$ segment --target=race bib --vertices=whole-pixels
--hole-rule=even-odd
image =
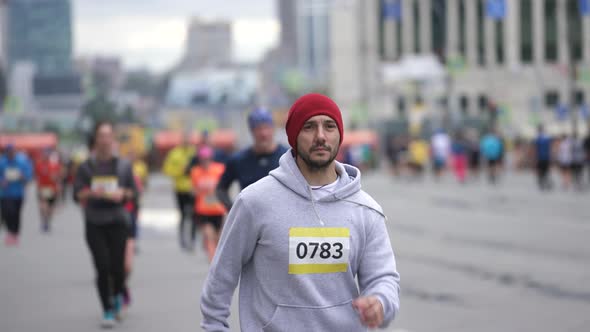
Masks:
[[[46,199],[51,198],[54,196],[54,192],[53,188],[47,187],[42,187],[40,191],[41,197],[45,198]]]
[[[289,229],[289,274],[310,274],[329,273],[346,272],[348,268],[350,245],[350,232],[348,228],[310,228],[294,227]]]
[[[91,181],[91,189],[94,191],[99,191],[101,190],[107,193],[115,192],[118,188],[118,181],[117,177],[111,176],[96,176],[98,177],[93,177]]]
[[[6,168],[5,171],[5,176],[6,180],[11,181],[15,181],[21,178],[21,173],[19,169],[17,168]]]

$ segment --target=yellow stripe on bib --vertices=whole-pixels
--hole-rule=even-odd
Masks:
[[[346,272],[349,264],[289,264],[289,274],[306,274],[325,273],[329,273]]]
[[[293,227],[295,228],[290,228],[289,233],[289,237],[350,237],[350,230],[347,228],[318,228],[320,227],[313,228]]]

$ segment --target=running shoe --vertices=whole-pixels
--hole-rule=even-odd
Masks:
[[[124,316],[124,303],[123,296],[121,294],[114,296],[114,308],[115,318],[119,321],[123,320]]]
[[[112,311],[108,311],[104,313],[103,319],[101,323],[101,327],[104,329],[111,329],[115,327],[115,315]]]

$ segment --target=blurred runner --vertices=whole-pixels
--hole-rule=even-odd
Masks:
[[[477,130],[473,128],[468,129],[466,138],[467,138],[468,155],[469,163],[469,173],[472,178],[478,178],[480,171],[480,161],[481,157],[480,154],[479,137]]]
[[[573,152],[573,140],[567,135],[565,134],[561,136],[559,141],[558,146],[557,158],[560,170],[562,181],[562,190],[569,190],[572,181],[571,176]]]
[[[251,112],[248,116],[248,124],[255,143],[250,147],[238,152],[229,158],[226,164],[225,171],[218,185],[216,192],[219,199],[229,211],[232,205],[232,200],[229,195],[229,191],[230,187],[234,181],[238,181],[241,190],[253,183],[268,175],[270,171],[277,167],[280,156],[288,149],[282,145],[275,142],[274,134],[275,134],[272,115],[267,109],[259,108]]]
[[[196,219],[195,223],[201,225],[203,232],[203,244],[208,256],[210,262],[212,261],[217,245],[222,226],[223,218],[226,212],[225,206],[218,200],[215,193],[215,189],[225,169],[225,165],[213,161],[213,149],[208,146],[202,146],[198,152],[199,164],[191,170],[191,176],[193,187],[195,191],[195,209]]]
[[[27,182],[33,178],[33,167],[29,159],[25,153],[17,152],[14,144],[8,144],[5,149],[5,155],[0,156],[0,197],[1,215],[8,232],[5,241],[6,246],[14,246],[18,245],[19,236],[21,221],[22,206],[25,198]]]
[[[76,175],[74,186],[74,199],[79,202],[83,210],[85,223],[85,237],[92,256],[97,277],[96,284],[103,311],[103,320],[101,326],[105,328],[113,328],[116,318],[120,319],[123,305],[124,281],[125,283],[124,265],[125,249],[128,236],[129,216],[124,206],[126,201],[136,199],[137,191],[130,162],[115,156],[113,152],[115,142],[113,124],[106,122],[100,122],[95,127],[90,144],[93,149],[93,153],[79,168]]]
[[[550,190],[552,186],[551,181],[549,177],[549,172],[551,164],[551,152],[552,140],[549,136],[545,134],[544,127],[540,124],[537,130],[538,130],[538,135],[534,142],[534,146],[536,166],[536,170],[538,185],[540,190]]]
[[[438,180],[441,176],[444,170],[447,166],[447,163],[451,153],[451,140],[448,134],[441,129],[440,129],[431,137],[431,146],[433,158],[433,166],[435,178]]]
[[[240,330],[248,331],[364,331],[368,328],[386,328],[399,311],[399,277],[382,209],[370,196],[361,190],[360,171],[356,168],[335,161],[344,136],[342,118],[339,108],[330,98],[318,94],[308,94],[297,100],[289,112],[286,128],[289,144],[293,147],[280,158],[280,165],[267,176],[242,191],[230,212],[201,296],[202,328],[206,331],[231,331],[227,321],[235,288],[239,284]]]
[[[572,159],[571,168],[573,184],[577,190],[582,190],[583,174],[583,169],[585,161],[585,153],[584,149],[583,142],[579,137],[577,131],[574,131],[572,138]]]
[[[176,201],[180,217],[179,228],[179,243],[181,248],[185,250],[191,250],[191,246],[189,242],[186,238],[186,232],[187,226],[192,228],[193,218],[193,210],[194,198],[192,192],[192,185],[190,177],[186,172],[188,166],[195,153],[195,148],[190,141],[190,133],[186,133],[183,138],[181,144],[170,151],[164,163],[163,170],[165,174],[172,178],[174,182]]]
[[[37,189],[41,221],[41,230],[44,232],[49,232],[51,227],[50,223],[54,212],[57,201],[61,196],[61,188],[63,171],[57,151],[55,151],[49,148],[44,151],[40,160],[36,163],[35,172],[37,183]]]
[[[418,136],[415,136],[412,140],[409,145],[409,165],[414,177],[421,178],[423,174],[425,167],[428,162],[429,150],[428,144],[425,140]]]
[[[499,137],[494,130],[490,130],[481,140],[480,146],[480,150],[483,157],[485,159],[488,172],[488,179],[490,183],[495,184],[497,181],[501,164],[504,149],[502,141]]]
[[[465,183],[466,178],[467,174],[468,150],[468,146],[461,131],[457,131],[453,140],[452,145],[452,165],[455,176],[458,182],[462,184]]]

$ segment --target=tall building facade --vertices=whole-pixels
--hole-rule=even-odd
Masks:
[[[190,22],[186,42],[185,55],[180,68],[189,70],[207,67],[226,66],[232,63],[232,36],[231,23],[222,21],[218,22],[206,22],[196,18]]]
[[[5,68],[6,66],[7,54],[6,50],[7,50],[6,40],[7,24],[7,17],[6,10],[7,0],[0,0],[0,68]]]
[[[297,1],[289,0],[278,0],[277,4],[278,12],[278,16],[281,27],[279,41],[279,47],[286,56],[292,56],[290,60],[294,61],[295,58],[298,51],[297,42],[297,26],[296,5]]]
[[[35,67],[36,75],[46,77],[64,76],[72,73],[72,28],[71,5],[69,0],[10,0],[8,4],[8,58],[9,66],[12,67],[15,63],[25,61],[33,63]]]
[[[448,105],[455,112],[469,116],[479,116],[489,112],[490,105],[497,105],[502,111],[503,119],[517,131],[532,131],[534,124],[542,122],[559,127],[555,110],[561,104],[590,104],[590,13],[580,6],[586,1],[574,0],[368,0],[353,1],[356,13],[350,12],[364,27],[359,27],[357,39],[342,41],[348,43],[362,55],[349,61],[358,61],[357,67],[369,69],[369,78],[376,86],[367,96],[376,103],[372,108],[379,116],[394,116],[408,112],[416,101],[428,98],[415,89],[400,86],[393,88],[373,73],[381,73],[385,64],[399,62],[403,58],[427,55],[435,55],[448,72],[444,103],[434,99],[429,107],[431,113],[440,111],[440,104]],[[575,80],[571,79],[569,63],[573,63],[579,74]],[[332,92],[344,94],[343,88],[336,86]],[[378,61],[372,61],[368,55],[377,54]],[[569,114],[578,114],[575,108]],[[333,66],[333,73],[340,69]],[[342,46],[333,44],[333,49]]]
[[[300,69],[314,85],[324,85],[328,82],[330,65],[330,0],[296,0],[295,5],[297,32],[297,63]]]

